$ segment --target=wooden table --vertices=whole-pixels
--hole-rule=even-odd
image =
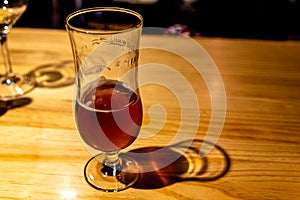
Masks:
[[[140,137],[126,150],[133,152],[146,152],[143,167],[152,167],[167,156],[179,155],[179,159],[162,169],[142,174],[139,183],[132,188],[116,193],[103,193],[92,188],[84,181],[83,172],[85,164],[91,156],[82,143],[77,133],[73,119],[72,104],[74,71],[70,45],[66,31],[57,30],[15,28],[9,37],[9,45],[14,66],[14,70],[23,73],[32,73],[36,75],[38,84],[36,88],[21,99],[11,102],[1,102],[0,133],[0,199],[152,199],[300,199],[300,46],[300,42],[292,41],[268,41],[239,39],[201,38],[195,39],[209,54],[218,67],[226,93],[226,118],[219,140],[208,155],[202,159],[197,155],[209,128],[212,114],[210,94],[203,78],[191,67],[187,61],[169,52],[155,49],[145,49],[141,51],[141,63],[160,63],[178,70],[188,81],[195,92],[199,104],[200,118],[199,122],[191,115],[189,119],[191,126],[187,125],[179,136],[179,143],[169,145],[180,126],[180,103],[172,92],[165,87],[153,84],[142,86],[141,91],[145,111],[144,124]],[[157,120],[150,124],[149,107],[156,103],[164,106],[166,116],[164,125]],[[196,135],[189,135],[189,128],[197,122]],[[162,147],[164,151],[158,155],[148,153]],[[168,41],[164,36],[155,36],[157,41]],[[158,111],[154,109],[152,113],[154,118],[159,119]],[[164,72],[149,72],[150,77]],[[189,51],[194,57],[198,56],[198,51]],[[192,103],[184,109],[194,109]],[[142,40],[151,41],[146,35]],[[186,96],[183,89],[182,96]],[[159,131],[154,129],[160,127]]]

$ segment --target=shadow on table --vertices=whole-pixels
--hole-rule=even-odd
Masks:
[[[135,158],[141,167],[141,175],[138,183],[133,186],[134,188],[143,189],[152,189],[161,188],[178,182],[189,181],[195,181],[204,182],[216,180],[226,175],[230,168],[230,159],[228,154],[221,147],[202,140],[186,141],[174,145],[165,147],[148,147],[136,149],[128,152],[131,156]],[[201,145],[204,144],[213,147],[210,153],[201,159],[200,155],[204,152],[200,152]]]
[[[36,83],[35,87],[46,88],[58,88],[68,86],[74,83],[74,79],[75,75],[73,61],[64,61],[59,63],[49,64],[42,65],[34,69],[27,74],[35,78]],[[7,111],[16,108],[25,106],[31,103],[33,99],[25,97],[21,98],[23,97],[11,100],[0,100],[0,116],[4,115]]]
[[[74,79],[75,75],[73,61],[69,60],[68,61],[64,61],[59,63],[54,63],[42,65],[32,70],[32,71],[28,73],[34,77],[35,77],[36,85],[36,87],[45,88],[58,88],[68,86],[74,83]]]
[[[32,102],[31,98],[23,97],[25,98],[20,98],[12,100],[0,100],[0,116],[4,115],[7,111],[12,109],[28,105],[29,104]]]

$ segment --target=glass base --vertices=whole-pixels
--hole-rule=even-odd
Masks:
[[[86,180],[90,185],[96,189],[106,192],[117,192],[126,189],[130,187],[136,183],[139,177],[140,170],[137,162],[133,159],[129,157],[124,154],[119,154],[119,160],[118,164],[115,164],[114,167],[110,167],[103,165],[105,158],[105,153],[94,156],[88,161],[85,167],[84,171],[84,175]]]
[[[32,90],[35,86],[35,82],[33,76],[29,75],[14,74],[14,73],[6,76],[2,75],[0,75],[0,99],[11,99],[16,98],[23,95]]]

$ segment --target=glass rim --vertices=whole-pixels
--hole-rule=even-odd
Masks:
[[[144,19],[143,18],[141,14],[137,12],[130,9],[118,7],[90,7],[92,8],[87,8],[78,10],[68,15],[65,20],[65,26],[67,30],[74,30],[78,32],[96,34],[115,34],[124,32],[128,32],[137,28],[142,27]],[[125,13],[130,14],[133,16],[135,16],[141,21],[132,27],[120,30],[111,30],[103,32],[100,32],[100,28],[99,30],[95,29],[91,29],[81,28],[71,25],[69,22],[71,19],[81,14],[94,12],[97,11],[108,11],[121,12]]]

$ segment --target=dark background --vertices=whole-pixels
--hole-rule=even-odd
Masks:
[[[142,14],[144,18],[144,27],[161,27],[166,28],[175,24],[181,24],[185,25],[191,30],[205,36],[211,36],[237,38],[246,38],[276,40],[285,40],[289,39],[296,40],[300,40],[300,0],[195,0],[190,4],[184,3],[184,0],[160,0],[153,4],[138,4],[119,2],[115,2],[112,0],[83,0],[80,7],[75,5],[75,0],[29,0],[29,4],[27,9],[15,26],[41,28],[47,28],[64,29],[64,21],[67,15],[80,8],[85,8],[95,6],[115,6],[127,8],[134,10]]]

